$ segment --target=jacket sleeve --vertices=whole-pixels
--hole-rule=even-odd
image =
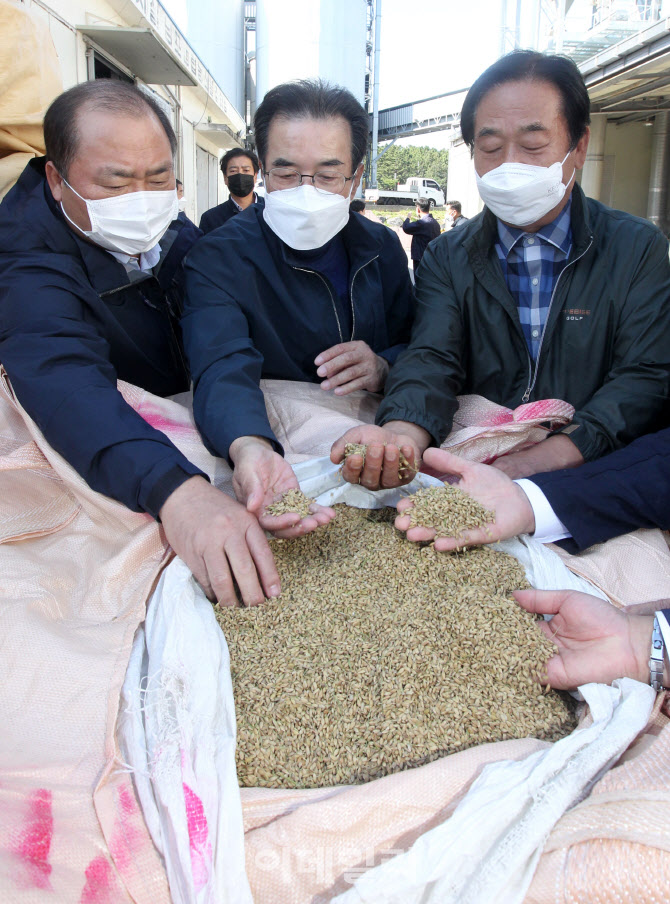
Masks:
[[[416,279],[416,312],[409,346],[392,368],[387,380],[385,397],[378,410],[376,423],[382,425],[391,420],[402,420],[421,426],[431,435],[434,444],[439,445],[450,431],[454,414],[458,407],[457,398],[465,379],[461,350],[464,342],[464,334],[462,314],[451,281],[446,243],[432,243],[425,252]]]
[[[639,528],[653,528],[670,529],[670,428],[657,433],[641,437],[628,446],[600,459],[575,468],[535,475],[531,479],[544,493],[558,517],[571,533],[576,546],[580,550]]]
[[[145,511],[155,517],[171,492],[193,475],[202,473],[175,448],[165,434],[153,428],[124,401],[116,386],[117,375],[110,361],[110,349],[104,336],[86,316],[87,308],[80,293],[84,291],[74,278],[26,255],[24,261],[16,260],[4,271],[0,288],[0,359],[10,378],[18,399],[49,442],[75,469],[93,489],[121,502],[134,511]]]
[[[211,211],[205,211],[202,215],[200,220],[199,227],[200,231],[204,234],[206,234],[215,228],[215,224],[209,221],[212,219]]]
[[[229,285],[240,281],[240,276],[227,278],[225,266],[217,247],[209,245],[207,240],[198,244],[190,254],[185,265],[186,281],[186,295],[182,329],[184,345],[194,384],[194,418],[206,446],[214,455],[229,458],[229,447],[236,438],[243,436],[259,436],[268,439],[279,453],[284,453],[271,430],[260,385],[263,357],[252,342],[247,317],[236,299],[228,290]]]
[[[396,233],[387,229],[386,241],[387,247],[382,264],[382,277],[384,285],[385,313],[389,346],[377,353],[391,365],[394,364],[398,357],[407,347],[415,314],[415,303],[414,292],[409,273],[406,254]]]
[[[649,431],[668,424],[668,399],[670,392],[670,268],[667,239],[657,231],[644,251],[615,325],[612,353],[613,361],[611,369],[602,387],[576,412],[571,425],[559,432],[566,432],[588,462],[617,449]]]
[[[423,234],[425,230],[424,229],[424,224],[419,220],[413,222],[407,217],[404,222],[402,226],[403,231],[407,234],[413,235],[416,234]]]

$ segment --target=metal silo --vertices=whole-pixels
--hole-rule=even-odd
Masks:
[[[187,37],[221,88],[237,111],[244,112],[244,0],[189,0],[187,5],[188,13]]]
[[[367,0],[260,0],[256,2],[256,29],[257,103],[261,101],[267,90],[284,81],[300,78],[317,77],[348,88],[363,104],[365,92]]]

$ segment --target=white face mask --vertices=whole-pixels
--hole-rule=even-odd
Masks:
[[[345,197],[339,194],[320,192],[310,185],[302,185],[296,188],[271,191],[266,194],[263,215],[266,222],[275,234],[294,250],[310,250],[322,247],[344,227],[349,219],[349,196]]]
[[[184,212],[186,207],[186,199],[187,198],[183,197],[179,199],[178,200],[178,207],[180,212]]]
[[[92,229],[88,231],[82,229],[67,215],[61,200],[61,208],[65,217],[79,232],[106,250],[124,253],[132,256],[147,252],[156,245],[165,233],[169,225],[178,215],[178,201],[175,189],[168,191],[144,191],[128,193],[119,196],[95,200],[86,200],[64,180],[67,186],[85,203]]]
[[[511,162],[503,164],[480,177],[476,172],[477,187],[481,198],[494,215],[504,222],[519,227],[525,227],[538,221],[560,203],[575,174],[575,169],[567,184],[562,183],[562,166],[570,151],[561,162],[557,162],[548,167]]]

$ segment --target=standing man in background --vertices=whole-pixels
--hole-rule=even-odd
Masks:
[[[254,190],[259,168],[259,160],[254,152],[234,147],[223,156],[220,166],[224,178],[224,182],[230,193],[229,199],[205,212],[201,217],[200,228],[205,234],[215,229],[240,212],[256,203],[260,208],[264,208],[264,199],[258,196]]]
[[[457,228],[462,226],[466,223],[468,219],[462,215],[462,209],[460,201],[446,201],[447,213],[447,218],[451,217],[452,223],[452,228]]]
[[[416,271],[426,248],[429,242],[440,234],[440,224],[435,220],[430,212],[430,203],[428,199],[418,198],[416,207],[417,221],[413,223],[408,216],[402,226],[404,232],[412,236],[411,249],[411,255],[414,271]]]

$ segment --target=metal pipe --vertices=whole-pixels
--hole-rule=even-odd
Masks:
[[[521,22],[522,0],[516,0],[515,22],[514,41],[514,49],[519,49],[521,46]]]
[[[183,153],[183,113],[181,101],[181,91],[180,86],[175,86],[176,93],[167,85],[162,86],[172,99],[175,106],[175,135],[177,143],[176,160],[176,175],[182,182],[184,176]]]
[[[507,17],[508,13],[507,4],[508,0],[501,0],[501,15],[500,36],[499,57],[505,55],[508,49],[507,46]]]
[[[374,52],[373,98],[373,119],[371,161],[371,187],[376,189],[377,185],[378,134],[379,118],[379,81],[380,59],[381,0],[375,0]]]
[[[647,218],[663,232],[666,236],[670,235],[670,220],[668,216],[668,184],[670,173],[670,142],[668,141],[669,115],[667,111],[655,113],[652,141],[652,151],[647,212]]]
[[[558,0],[558,5],[557,14],[554,26],[554,52],[562,55],[565,31],[566,0]]]

